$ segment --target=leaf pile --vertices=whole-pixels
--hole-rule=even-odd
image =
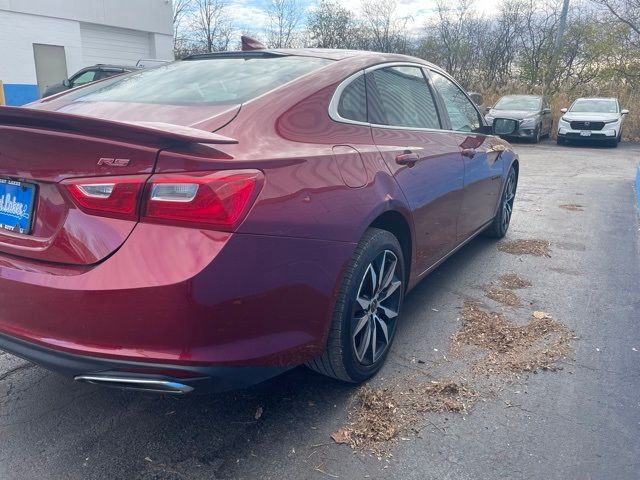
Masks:
[[[559,207],[569,211],[583,211],[583,207],[582,205],[574,204],[562,204],[564,205],[559,205]]]
[[[477,373],[509,373],[536,372],[540,370],[557,370],[556,361],[571,354],[570,340],[574,337],[569,329],[543,312],[534,312],[533,319],[525,325],[517,325],[511,322],[502,314],[483,310],[477,302],[468,300],[464,303],[462,316],[463,326],[451,339],[451,352],[460,357],[466,347],[472,346],[489,351],[486,355],[474,364],[473,370]]]
[[[550,257],[550,242],[543,240],[533,239],[524,240],[502,241],[497,244],[497,250],[514,255],[529,255],[543,257]]]
[[[484,287],[484,291],[486,296],[491,299],[502,304],[510,306],[518,307],[522,305],[522,303],[520,299],[513,291],[505,289],[501,289],[490,285]]]
[[[389,448],[388,442],[396,439],[402,434],[412,429],[417,431],[420,424],[420,414],[427,412],[465,412],[478,394],[463,385],[452,380],[427,382],[409,382],[404,386],[387,387],[375,389],[367,385],[360,387],[352,401],[349,414],[350,420],[349,425],[333,433],[330,437],[337,443],[347,443],[353,448],[367,449],[375,453],[381,453]]]
[[[532,286],[532,285],[528,280],[521,277],[516,274],[512,273],[510,274],[505,274],[499,277],[499,279],[503,287],[509,289],[519,289],[526,288]]]

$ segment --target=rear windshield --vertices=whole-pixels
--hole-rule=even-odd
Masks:
[[[506,97],[502,97],[495,105],[494,109],[503,110],[538,110],[541,106],[541,97],[519,96],[508,96]]]
[[[607,113],[618,113],[618,107],[615,100],[582,99],[577,99],[569,110],[572,112]]]
[[[243,103],[286,83],[332,62],[332,60],[320,58],[293,56],[279,57],[251,57],[217,58],[181,61],[154,68],[139,71],[94,85],[70,94],[67,99],[90,102],[129,102],[173,105],[232,104]]]

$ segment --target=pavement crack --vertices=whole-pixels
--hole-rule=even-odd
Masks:
[[[36,365],[29,363],[25,363],[17,366],[0,375],[0,381],[4,380],[10,376],[18,372],[36,367]]]
[[[622,372],[601,368],[591,366],[579,363],[574,361],[575,362],[559,362],[568,367],[574,366],[582,368],[590,371],[622,376],[622,377],[631,378],[637,377],[640,374],[636,373]]]

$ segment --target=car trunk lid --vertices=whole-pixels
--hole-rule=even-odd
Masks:
[[[170,146],[187,143],[205,143],[214,144],[237,143],[233,140],[204,130],[162,122],[115,121],[28,108],[0,107],[0,219],[0,252],[52,262],[80,265],[89,265],[99,262],[115,251],[125,240],[137,223],[137,219],[113,218],[91,215],[79,208],[63,185],[71,179],[134,176],[142,182],[152,174],[159,151]],[[28,217],[21,225],[17,218],[22,216]],[[31,191],[34,198],[28,199]]]

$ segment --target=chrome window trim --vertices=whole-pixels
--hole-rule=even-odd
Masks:
[[[425,70],[431,70],[444,76],[449,79],[466,94],[464,90],[443,71],[435,66],[411,62],[388,62],[370,66],[351,75],[342,81],[335,90],[330,102],[328,112],[331,119],[337,122],[341,123],[387,129],[398,130],[421,131],[439,133],[475,134],[489,136],[491,135],[473,132],[463,132],[455,130],[414,127],[387,125],[378,124],[347,119],[339,115],[338,110],[338,106],[341,95],[347,86],[353,81],[361,76],[376,70],[389,67],[402,66],[416,67],[422,69],[425,76],[425,81],[430,83],[430,78]],[[478,111],[481,118],[484,119]]]
[[[359,70],[359,71],[349,76],[339,84],[334,93],[330,102],[328,112],[331,119],[338,122],[343,123],[365,126],[369,126],[371,123],[353,120],[342,117],[338,112],[338,107],[340,99],[346,87],[352,83],[352,82],[365,74],[365,70]]]

